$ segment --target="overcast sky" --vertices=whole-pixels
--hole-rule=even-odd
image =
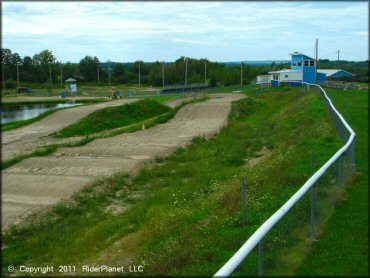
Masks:
[[[289,52],[299,51],[314,57],[315,38],[319,38],[319,58],[336,59],[336,50],[340,49],[341,59],[358,61],[368,59],[368,2],[351,2],[31,2],[2,2],[2,46],[18,53],[22,56],[31,56],[45,49],[52,50],[58,60],[64,62],[68,61],[77,62],[87,55],[96,56],[102,61],[110,60],[120,62],[128,62],[137,60],[152,61],[160,60],[173,61],[182,56],[198,58],[207,58],[213,61],[270,60],[290,60]]]

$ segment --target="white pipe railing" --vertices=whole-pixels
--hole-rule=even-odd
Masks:
[[[341,120],[344,125],[351,134],[349,139],[345,145],[334,154],[332,158],[325,163],[319,170],[315,172],[297,192],[279,209],[266,221],[260,226],[257,230],[245,243],[214,276],[215,277],[225,277],[230,275],[248,255],[261,240],[274,226],[301,198],[316,182],[337,159],[345,152],[346,152],[355,139],[356,134],[348,124],[344,118],[334,106],[331,100],[321,86],[304,82],[301,83],[311,86],[317,86],[321,90],[328,101],[331,107]]]

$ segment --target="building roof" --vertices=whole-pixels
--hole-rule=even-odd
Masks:
[[[282,73],[297,72],[303,72],[300,70],[295,70],[287,69],[283,69],[279,71],[274,71],[268,72],[269,74],[271,73],[275,74],[273,73]]]
[[[72,78],[67,78],[69,79],[65,80],[65,82],[75,82],[78,81]]]
[[[296,51],[292,53],[288,53],[292,56],[297,56],[301,55],[311,59],[315,60],[315,59],[305,54],[301,53],[297,51]]]
[[[355,75],[344,70],[340,69],[339,70],[337,69],[318,69],[317,72],[326,74],[327,77],[330,77],[341,71],[351,76],[355,76]]]

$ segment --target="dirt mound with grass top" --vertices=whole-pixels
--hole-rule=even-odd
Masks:
[[[48,207],[63,199],[68,198],[74,193],[98,178],[111,175],[118,170],[134,174],[144,163],[154,161],[155,157],[166,155],[172,152],[179,147],[184,147],[190,143],[194,136],[210,136],[218,132],[220,128],[224,126],[231,108],[231,102],[243,98],[242,94],[227,94],[214,96],[208,101],[185,106],[176,115],[173,119],[166,123],[158,125],[152,128],[132,133],[127,133],[109,138],[98,139],[82,147],[62,148],[50,156],[29,158],[4,170],[2,174],[3,193],[2,200],[2,224],[4,228],[21,222],[31,214]],[[52,131],[48,130],[45,134]]]

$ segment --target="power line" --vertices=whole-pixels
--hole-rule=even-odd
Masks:
[[[164,76],[164,61],[162,61],[162,83],[163,89],[165,85]]]

